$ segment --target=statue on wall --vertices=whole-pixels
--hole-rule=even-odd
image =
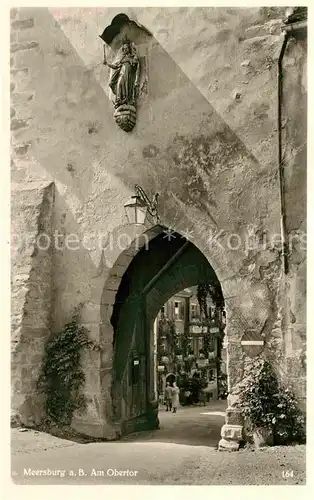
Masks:
[[[113,72],[110,79],[109,85],[116,97],[115,108],[116,108],[123,104],[128,104],[135,105],[135,101],[137,96],[139,83],[139,60],[137,56],[135,45],[126,39],[119,51],[114,64],[110,64],[104,59],[104,64],[111,68]]]
[[[136,120],[136,102],[139,92],[140,68],[140,63],[134,43],[125,38],[113,64],[108,63],[104,52],[104,64],[113,70],[110,77],[109,86],[115,96],[114,106],[116,110],[114,116],[117,123],[122,129],[129,132],[134,128]]]

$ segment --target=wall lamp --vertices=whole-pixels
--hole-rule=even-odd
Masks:
[[[141,186],[135,184],[135,192],[136,194],[131,197],[131,200],[124,205],[125,210],[128,221],[131,224],[144,224],[146,219],[147,214],[148,214],[159,223],[158,206],[158,198],[160,194],[156,193],[151,201]]]

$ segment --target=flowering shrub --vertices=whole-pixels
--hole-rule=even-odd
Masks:
[[[247,375],[238,386],[236,392],[239,397],[236,405],[240,410],[243,416],[247,421],[252,430],[260,428],[266,428],[272,431],[275,444],[294,442],[303,442],[305,439],[305,419],[292,392],[281,384],[274,369],[268,361],[260,359],[253,362],[248,366]]]

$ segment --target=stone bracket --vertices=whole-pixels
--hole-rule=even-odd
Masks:
[[[221,430],[221,435],[222,439],[219,441],[218,450],[221,451],[238,451],[240,445],[240,441],[242,441],[243,437],[242,435],[243,427],[242,425],[237,425],[225,424]]]

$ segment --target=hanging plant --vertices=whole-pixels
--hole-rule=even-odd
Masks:
[[[83,412],[86,408],[86,399],[82,391],[85,381],[85,377],[82,366],[82,353],[84,349],[97,349],[99,348],[95,343],[88,339],[88,330],[84,327],[80,325],[80,310],[82,306],[78,306],[73,313],[72,320],[63,327],[61,331],[49,339],[45,347],[45,351],[42,369],[38,382],[38,389],[46,395],[46,407],[47,423],[54,424],[61,426],[70,424],[72,419],[73,413],[77,410]]]

